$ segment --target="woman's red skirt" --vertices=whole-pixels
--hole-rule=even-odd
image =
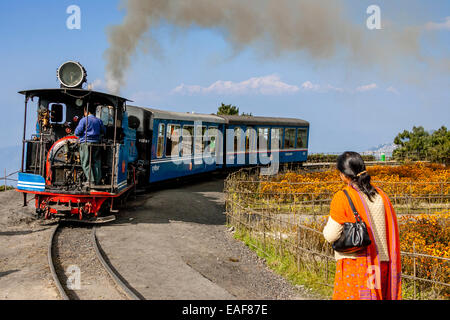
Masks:
[[[367,268],[366,257],[357,257],[356,259],[346,258],[337,260],[333,295],[332,300],[358,300],[366,298],[369,291],[370,282],[368,284],[368,272]],[[380,267],[380,277],[379,277],[383,298],[386,297],[386,291],[388,287],[388,282],[389,262],[381,262]],[[375,284],[375,276],[373,276],[374,280],[373,285]]]

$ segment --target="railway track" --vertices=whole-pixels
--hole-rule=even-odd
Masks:
[[[58,223],[53,229],[48,246],[48,262],[53,279],[60,295],[63,300],[97,300],[101,299],[110,300],[141,300],[144,298],[140,294],[136,292],[114,268],[110,263],[106,255],[99,244],[96,234],[96,227],[73,227],[69,224]]]

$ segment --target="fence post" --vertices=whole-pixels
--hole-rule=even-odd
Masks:
[[[413,275],[414,279],[413,277],[414,296],[414,300],[416,300],[416,263],[415,246],[415,242],[413,242]]]
[[[263,219],[263,244],[264,252],[266,252],[266,236],[265,229],[266,231],[265,218],[265,213],[264,213],[263,217],[262,221]]]
[[[4,190],[6,193],[7,184],[7,180],[6,167],[4,170],[5,175],[4,178]]]
[[[408,209],[408,214],[410,214],[412,209],[412,198],[413,200],[412,191],[412,183],[410,180],[409,185],[409,195],[408,200],[409,204]]]
[[[311,199],[313,206],[313,214],[315,217],[315,202],[314,195],[315,194],[311,193]]]
[[[297,251],[296,249],[297,255],[297,271],[300,272],[300,228],[301,227],[297,226]]]
[[[282,248],[282,223],[280,213],[279,215],[279,227],[278,225],[279,233],[279,251],[280,257],[283,257]]]
[[[249,233],[250,239],[252,239],[252,236],[253,226],[251,222],[251,213],[249,212],[247,212],[247,221]]]

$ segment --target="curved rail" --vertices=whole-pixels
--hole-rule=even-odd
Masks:
[[[48,247],[48,261],[51,273],[55,284],[63,300],[70,300],[63,287],[59,279],[54,266],[53,259],[53,252],[52,248],[53,248],[54,237],[60,225],[59,222],[53,229],[51,235]]]
[[[108,261],[107,257],[101,248],[97,239],[96,234],[96,230],[95,226],[92,230],[92,236],[91,240],[98,259],[106,271],[118,288],[120,288],[130,300],[143,300],[144,298],[138,293],[129,285],[126,282]],[[55,236],[58,230],[62,226],[59,222],[53,229],[51,234],[50,239],[48,246],[48,262],[53,280],[62,299],[65,300],[70,300],[70,299],[61,282],[56,271],[54,263],[54,256],[53,247],[54,249]]]
[[[101,248],[99,244],[98,240],[96,236],[96,227],[94,226],[92,230],[92,241],[97,257],[109,275],[116,285],[120,287],[128,297],[129,299],[134,300],[143,300],[143,297],[136,293],[134,289],[129,285],[126,282],[120,275],[112,266],[111,264],[106,261],[104,252]]]

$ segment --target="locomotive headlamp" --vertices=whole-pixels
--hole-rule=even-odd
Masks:
[[[62,87],[75,88],[81,88],[82,84],[86,81],[86,72],[83,66],[77,62],[69,61],[64,63],[58,68],[57,73],[58,80],[60,81]]]
[[[76,99],[75,104],[77,105],[75,106],[81,107],[83,104],[83,100],[81,99]]]

